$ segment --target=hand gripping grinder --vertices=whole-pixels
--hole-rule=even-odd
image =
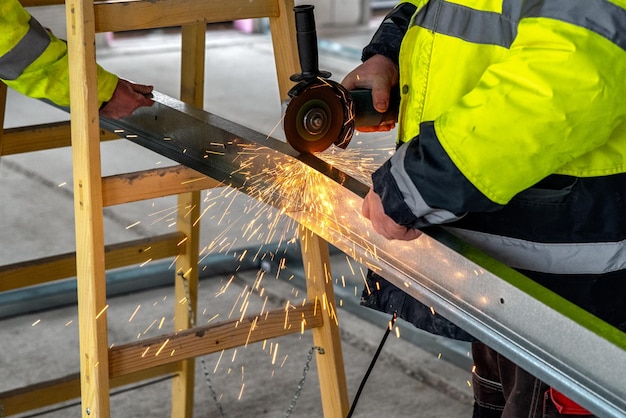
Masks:
[[[344,149],[348,146],[356,128],[363,126],[376,126],[387,120],[396,120],[398,108],[398,94],[392,91],[389,109],[384,115],[376,111],[372,103],[371,90],[359,89],[349,91],[340,84],[329,79],[331,72],[319,70],[316,28],[312,5],[301,5],[294,8],[297,41],[301,73],[292,75],[290,79],[297,83],[288,93],[289,99],[283,104],[284,110],[283,126],[287,141],[293,148],[301,153],[312,153],[324,151],[333,144]]]

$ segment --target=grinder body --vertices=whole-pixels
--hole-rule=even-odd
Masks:
[[[371,90],[359,89],[349,91],[339,83],[329,79],[331,73],[318,70],[317,37],[313,12],[314,6],[303,5],[294,7],[295,15],[296,31],[300,64],[302,72],[291,76],[291,80],[298,83],[289,91],[289,97],[285,107],[283,125],[287,141],[293,148],[302,153],[311,153],[323,151],[334,144],[342,149],[347,147],[354,133],[355,128],[367,126],[376,126],[386,121],[396,120],[399,102],[399,94],[393,92],[388,111],[383,114],[376,111],[372,103]]]

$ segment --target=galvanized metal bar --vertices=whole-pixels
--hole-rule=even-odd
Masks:
[[[418,239],[410,242],[387,241],[373,231],[368,221],[360,215],[361,204],[368,187],[316,157],[299,155],[284,143],[155,92],[155,106],[141,109],[124,121],[102,122],[128,139],[274,206],[358,261],[365,264],[402,289],[549,384],[600,416],[626,416],[626,387],[623,376],[626,365],[626,335],[454,237],[441,228],[433,228]]]

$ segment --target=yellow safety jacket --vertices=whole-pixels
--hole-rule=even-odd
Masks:
[[[373,189],[381,196],[386,213],[402,225],[419,228],[434,224],[445,224],[450,231],[503,262],[580,305],[619,328],[626,330],[626,80],[626,0],[417,0],[400,3],[388,16],[364,52],[364,59],[380,52],[399,64],[401,98],[397,153],[373,174]]]
[[[59,39],[40,25],[21,5],[17,0],[0,0],[0,79],[10,87],[30,97],[49,100],[54,103],[61,106],[69,106],[69,75],[67,46],[65,41]],[[118,77],[98,66],[97,70],[98,82],[98,99],[101,104],[111,98],[118,81]]]

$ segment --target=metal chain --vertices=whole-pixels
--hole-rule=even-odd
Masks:
[[[313,358],[313,354],[316,350],[320,354],[325,354],[324,348],[317,346],[313,346],[309,350],[303,371],[294,395],[286,412],[284,418],[290,417],[295,407],[303,389],[306,377],[310,369],[310,364]],[[203,357],[200,357],[200,360],[207,385],[211,393],[213,399],[217,407],[222,418],[228,418],[225,413],[211,382],[209,369]],[[184,286],[185,296],[187,300],[187,304],[190,323],[192,327],[196,327],[193,309],[190,298],[188,283],[183,272],[179,272],[179,276],[182,278]],[[1,414],[0,418],[5,418]],[[0,413],[3,411],[0,408]]]
[[[302,391],[307,374],[310,368],[310,364],[312,360],[314,351],[316,351],[320,354],[325,354],[323,347],[314,346],[309,350],[305,364],[302,375],[290,404],[284,416],[286,418],[290,417],[295,407],[299,397]]]

